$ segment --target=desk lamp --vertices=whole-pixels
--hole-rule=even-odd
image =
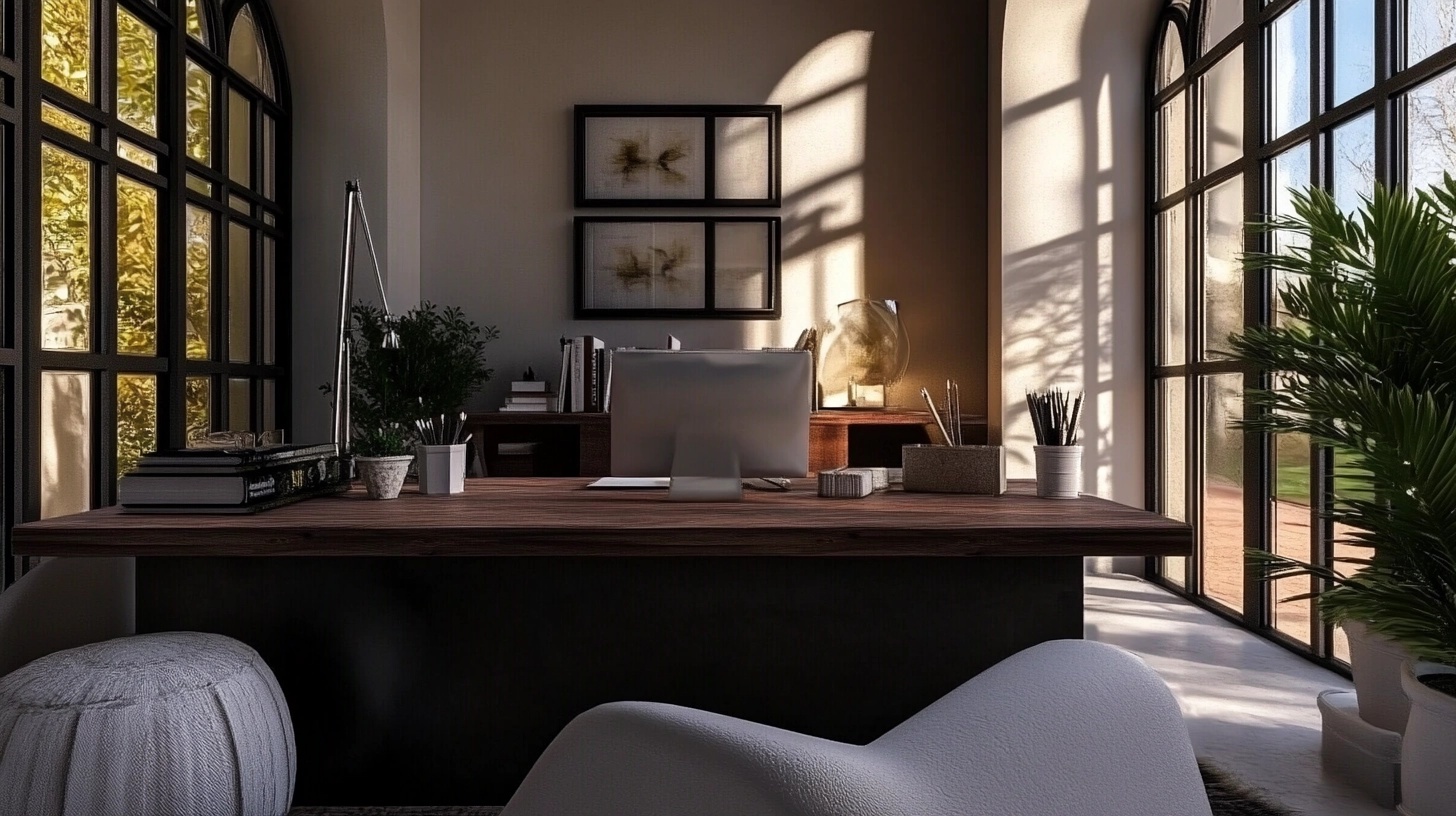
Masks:
[[[362,227],[384,310],[386,329],[382,342],[383,349],[398,349],[401,342],[394,327],[398,319],[392,312],[388,303],[379,263],[367,217],[358,180],[348,180],[346,184],[346,205],[341,268],[340,298],[336,361],[333,384],[334,402],[334,415],[331,441],[337,446],[340,457],[348,457],[351,444],[350,400],[351,396],[350,367],[352,339],[350,330],[353,277],[355,225],[356,216]]]

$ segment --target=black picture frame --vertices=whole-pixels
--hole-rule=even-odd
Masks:
[[[574,220],[575,264],[575,319],[778,319],[781,315],[781,219],[776,216],[577,216]]]
[[[574,198],[576,207],[781,207],[781,105],[577,105],[574,109]]]

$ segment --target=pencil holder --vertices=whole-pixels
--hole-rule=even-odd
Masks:
[[[417,462],[420,492],[424,494],[439,495],[464,493],[464,481],[466,444],[448,445],[417,445]]]
[[[1081,460],[1083,448],[1079,445],[1060,446],[1056,445],[1034,445],[1037,492],[1038,497],[1060,499],[1074,499],[1079,497],[1082,484]]]
[[[1005,449],[1000,446],[967,445],[957,446],[929,445],[904,445],[902,449],[903,487],[906,492],[928,492],[972,494],[997,496],[1006,492],[1006,468]]]

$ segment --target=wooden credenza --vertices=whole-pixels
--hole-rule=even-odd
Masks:
[[[611,421],[609,413],[557,413],[487,412],[468,415],[466,422],[478,460],[486,464],[486,473],[519,476],[573,476],[594,477],[611,475]],[[822,410],[811,413],[809,463],[811,472],[847,466],[900,466],[900,446],[940,440],[929,412],[888,410]],[[522,462],[508,461],[497,455],[497,444],[504,442],[535,442],[538,447],[529,462],[529,472],[521,471]],[[968,417],[963,423],[963,435],[968,444],[985,444],[987,427],[984,417]]]

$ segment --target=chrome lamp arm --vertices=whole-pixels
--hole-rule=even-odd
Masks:
[[[350,368],[352,338],[350,330],[353,293],[353,277],[356,217],[362,228],[385,313],[386,329],[382,347],[391,349],[399,347],[399,337],[394,327],[397,320],[389,306],[381,271],[358,180],[348,180],[346,184],[346,204],[342,255],[340,269],[340,294],[337,329],[337,344],[333,386],[334,410],[331,440],[337,447],[341,456],[347,455],[351,445],[351,426],[350,407],[351,391]]]

